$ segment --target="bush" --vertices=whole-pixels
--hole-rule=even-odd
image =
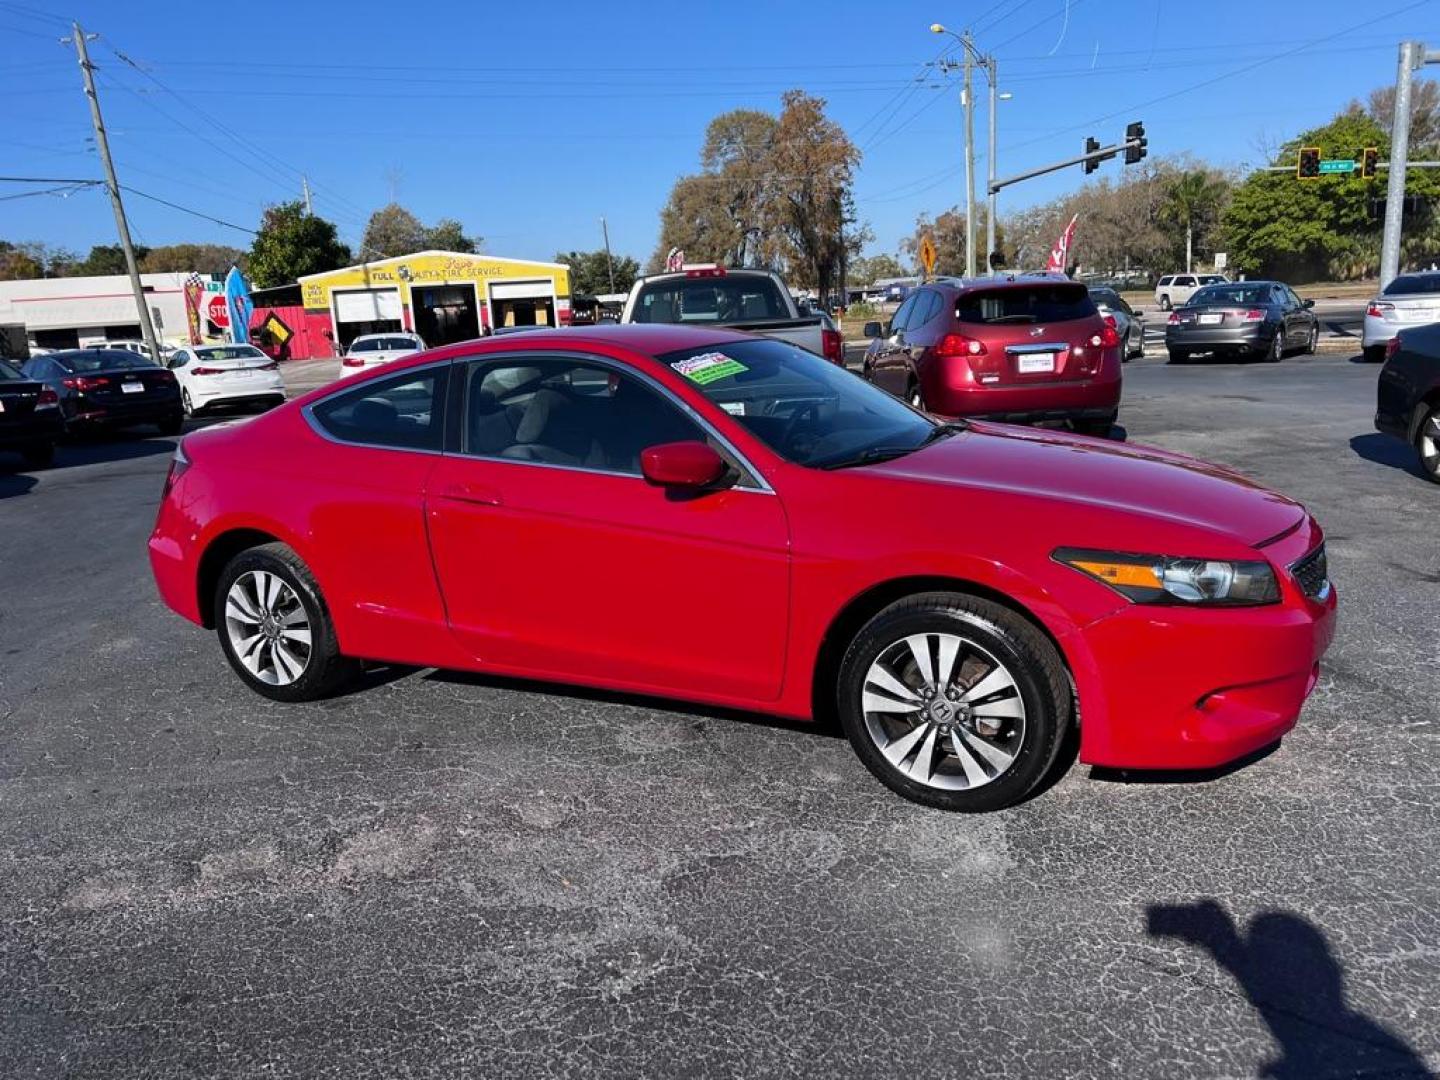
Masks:
[[[846,307],[846,315],[847,319],[862,321],[879,320],[881,316],[879,310],[871,303],[867,301],[859,301]]]

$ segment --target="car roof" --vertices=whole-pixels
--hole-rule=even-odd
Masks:
[[[81,348],[61,350],[45,354],[54,359],[70,358],[87,355],[107,355],[132,360],[138,355],[129,350],[100,347]]]
[[[418,334],[412,331],[404,330],[398,330],[396,331],[379,332],[359,335],[351,341],[357,341],[391,337],[404,337],[418,339]]]
[[[758,340],[756,336],[718,327],[687,326],[674,324],[601,324],[581,327],[540,328],[446,345],[388,365],[386,370],[399,371],[440,360],[519,350],[548,350],[572,352],[611,348],[622,348],[653,357],[680,350]]]

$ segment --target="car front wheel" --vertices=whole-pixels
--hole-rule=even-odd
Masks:
[[[246,550],[231,559],[221,574],[214,597],[217,631],[224,653],[237,674],[253,690],[275,700],[293,702],[312,700],[326,696],[359,670],[358,663],[341,655],[331,619],[314,577],[293,550],[283,544],[272,543]]]
[[[960,593],[935,592],[910,596],[883,609],[855,636],[840,666],[838,709],[847,735],[860,760],[885,786],[915,802],[944,810],[974,812],[1000,809],[1022,800],[1040,784],[1054,763],[1072,714],[1067,672],[1054,646],[1033,624],[1007,607]]]
[[[1440,409],[1431,409],[1421,424],[1416,440],[1421,468],[1427,479],[1434,483],[1440,483]]]

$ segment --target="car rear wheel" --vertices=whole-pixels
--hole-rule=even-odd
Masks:
[[[1417,437],[1417,446],[1420,466],[1426,478],[1435,483],[1440,483],[1440,409],[1431,409],[1422,422]]]
[[[1386,349],[1384,345],[1367,346],[1363,350],[1364,360],[1368,363],[1380,363],[1384,362]]]
[[[911,407],[920,411],[926,411],[923,393],[918,383],[912,380],[907,387],[906,398]]]
[[[341,655],[331,619],[316,582],[306,566],[288,546],[274,542],[247,550],[234,557],[221,573],[214,597],[217,632],[224,652],[233,669],[250,688],[267,697],[288,703],[322,698],[359,671],[359,663]]]
[[[1163,295],[1160,299],[1160,309],[1167,312],[1172,309],[1171,301],[1168,295]]]
[[[1315,354],[1318,346],[1319,330],[1318,325],[1312,327],[1307,342],[1305,352],[1311,355]]]
[[[999,809],[1024,799],[1045,777],[1054,762],[1072,714],[1069,684],[1061,658],[1047,637],[1025,618],[1000,604],[959,593],[923,593],[896,602],[877,614],[855,637],[841,663],[838,691],[839,712],[848,738],[863,763],[886,786],[914,802],[948,811],[977,812]]]
[[[194,415],[194,406],[190,395],[188,389],[182,389],[182,405],[184,414],[188,417]]]
[[[1284,329],[1277,329],[1271,342],[1262,355],[1262,357],[1266,362],[1277,363],[1281,361],[1285,352]]]

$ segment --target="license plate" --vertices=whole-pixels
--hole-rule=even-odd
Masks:
[[[1212,325],[1219,324],[1223,321],[1224,315],[1216,313],[1208,313],[1199,315],[1198,322],[1202,325]]]
[[[1031,354],[1020,354],[1017,358],[1017,369],[1020,374],[1053,372],[1055,368],[1055,353],[1033,353]]]
[[[144,392],[145,388],[143,383],[135,382],[126,382],[121,384],[122,393],[140,393]]]

